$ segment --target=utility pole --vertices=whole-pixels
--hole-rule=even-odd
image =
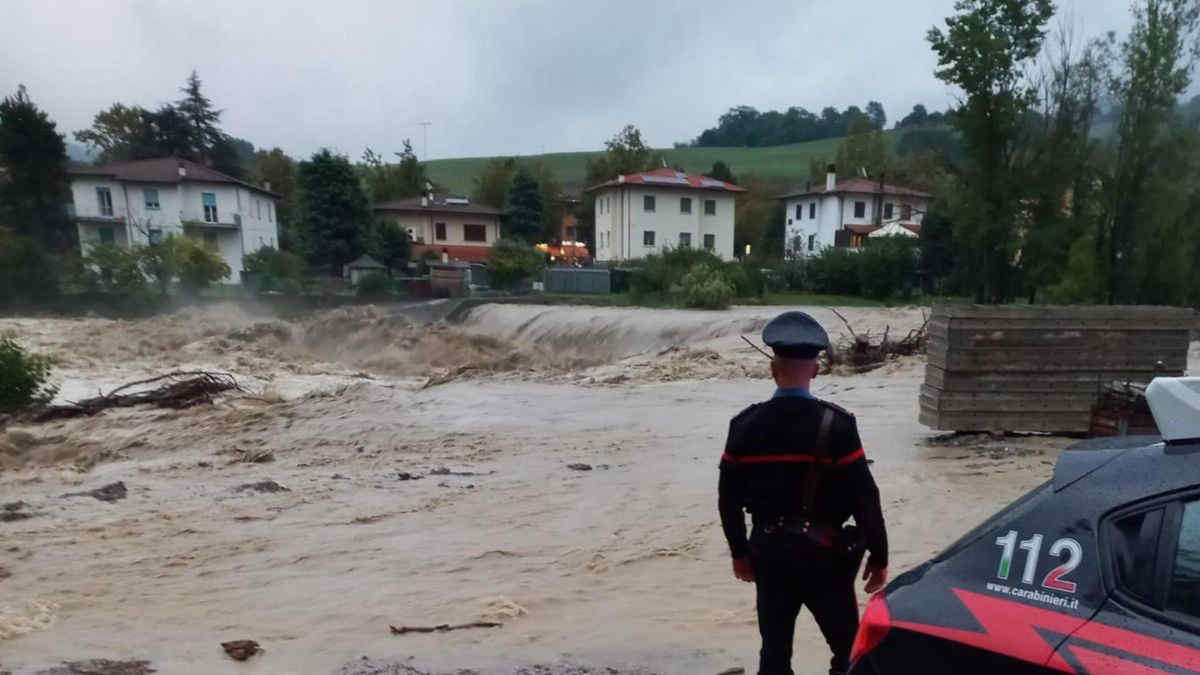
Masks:
[[[425,121],[427,122],[420,122],[415,124],[423,128],[423,149],[422,158],[424,161],[428,161],[428,129],[432,122]]]

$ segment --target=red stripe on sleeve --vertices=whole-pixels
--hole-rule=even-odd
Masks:
[[[849,464],[865,457],[865,452],[863,448],[859,448],[858,450],[837,460],[837,464]]]

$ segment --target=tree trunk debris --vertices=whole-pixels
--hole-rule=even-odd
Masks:
[[[925,353],[928,341],[927,329],[929,318],[922,310],[924,320],[921,326],[912,330],[902,339],[898,341],[890,339],[890,325],[886,326],[880,338],[875,342],[869,332],[859,334],[844,316],[835,309],[829,308],[843,323],[849,332],[849,336],[843,335],[839,339],[832,341],[829,348],[822,357],[821,362],[823,372],[847,371],[852,374],[861,374],[875,370],[885,365],[888,360],[901,356],[908,356]]]
[[[433,626],[418,626],[414,627],[389,625],[392,634],[397,635],[402,635],[410,633],[424,633],[445,632],[468,629],[481,628],[495,628],[502,627],[503,624],[497,622],[479,621],[470,623],[456,625],[444,624]]]
[[[163,408],[180,409],[213,402],[215,395],[232,390],[241,390],[234,376],[225,373],[202,371],[176,371],[148,379],[127,383],[105,394],[62,405],[50,406],[43,409],[34,416],[34,421],[39,422],[93,415],[108,408],[125,407],[148,404]],[[133,388],[162,382],[158,387],[130,392]]]

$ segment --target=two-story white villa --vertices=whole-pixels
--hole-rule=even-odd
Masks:
[[[280,196],[270,191],[269,185],[258,187],[191,161],[174,158],[157,158],[69,168],[69,174],[80,243],[84,250],[96,243],[112,243],[125,247],[143,245],[172,234],[192,237],[219,252],[232,271],[225,283],[241,283],[244,256],[263,247],[277,247],[279,239],[275,205]]]
[[[828,246],[861,247],[871,233],[889,226],[898,226],[918,234],[925,213],[934,196],[919,190],[863,178],[853,178],[837,182],[835,170],[830,166],[823,189],[807,189],[779,197],[784,201],[786,211],[785,236],[785,249],[790,256],[804,256],[814,254]]]
[[[684,247],[702,247],[727,260],[734,258],[735,195],[746,190],[735,185],[704,176],[682,173],[670,167],[621,176],[586,189],[595,195],[595,232],[596,260],[600,262],[636,259],[671,248]]]

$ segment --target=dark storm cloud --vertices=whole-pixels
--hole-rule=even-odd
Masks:
[[[299,156],[326,145],[358,158],[365,145],[390,153],[408,136],[422,153],[422,122],[429,121],[429,152],[434,157],[506,154],[595,149],[627,122],[638,125],[652,145],[665,146],[694,137],[730,107],[744,103],[761,109],[860,105],[879,99],[893,121],[919,102],[942,109],[954,93],[933,77],[934,60],[923,35],[953,9],[953,0],[682,2],[321,2],[279,3],[220,0],[198,3],[139,1],[54,2],[8,1],[0,28],[0,91],[11,91],[21,82],[67,132],[87,127],[94,113],[116,101],[150,107],[176,98],[179,85],[193,67],[199,71],[209,95],[225,111],[224,128],[261,146],[280,146]],[[1128,28],[1127,0],[1090,0],[1068,4],[1073,22],[1084,36]]]

